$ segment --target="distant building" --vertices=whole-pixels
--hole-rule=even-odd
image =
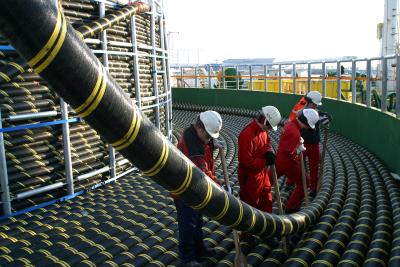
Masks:
[[[271,64],[276,59],[274,58],[246,58],[242,59],[228,59],[223,61],[222,65],[260,65]]]

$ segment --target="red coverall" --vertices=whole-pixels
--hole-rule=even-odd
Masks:
[[[293,120],[295,121],[290,121],[285,124],[283,131],[281,135],[276,157],[275,165],[276,165],[277,177],[284,175],[288,177],[287,184],[295,184],[296,187],[289,198],[288,202],[286,206],[287,209],[299,209],[304,195],[303,186],[301,176],[301,170],[300,159],[296,152],[297,147],[300,145],[300,126],[297,120]]]
[[[183,152],[193,163],[218,184],[221,184],[215,175],[215,170],[213,154],[214,146],[212,140],[208,144],[204,144],[198,137],[193,125],[192,125],[184,131],[180,140],[177,146],[179,150]]]
[[[241,200],[262,211],[272,213],[272,197],[271,184],[266,165],[266,153],[272,150],[267,132],[262,129],[257,125],[256,120],[252,120],[241,132],[238,141],[238,159],[239,163],[238,174],[238,178],[240,186],[240,196]]]
[[[315,131],[309,129],[301,130],[301,135],[304,139],[304,145],[306,149],[304,152],[304,156],[308,158],[310,173],[309,188],[316,191],[318,180],[318,174],[320,158],[319,137],[319,129]],[[304,108],[307,103],[303,96],[298,103],[294,107],[289,117],[289,121],[292,121],[296,119],[296,113],[300,110]],[[319,125],[315,126],[319,128]]]

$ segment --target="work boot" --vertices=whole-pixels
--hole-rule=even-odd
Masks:
[[[202,264],[198,263],[200,262],[194,261],[189,261],[191,262],[183,263],[183,266],[186,267],[202,267]]]

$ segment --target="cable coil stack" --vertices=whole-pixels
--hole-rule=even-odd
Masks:
[[[3,208],[0,214],[8,214],[38,204],[78,192],[119,176],[132,169],[132,165],[117,152],[113,151],[100,135],[87,124],[51,90],[47,82],[38,75],[46,65],[46,59],[32,59],[29,63],[22,58],[4,37],[0,37],[0,101],[2,125],[2,132],[4,140],[4,159],[0,158],[7,163],[0,171],[8,176],[8,183],[11,202],[8,209]],[[150,6],[142,3],[122,6],[116,4],[93,1],[77,0],[65,0],[60,2],[59,10],[63,12],[66,21],[70,22],[78,35],[93,51],[122,89],[161,130],[166,135],[170,134],[171,122],[170,123],[171,96],[167,76],[167,61],[166,44],[163,40],[164,27],[162,13],[149,14]],[[50,42],[57,48],[59,38],[56,29],[47,44],[50,51],[55,51]],[[71,167],[69,171],[72,182],[66,181],[69,163]],[[63,31],[60,20],[58,33],[61,37]],[[155,3],[155,10],[161,10]],[[67,139],[69,143],[62,143]]]

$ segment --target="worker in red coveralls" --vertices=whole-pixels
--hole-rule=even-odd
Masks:
[[[286,213],[292,213],[298,211],[300,208],[301,203],[304,197],[304,193],[301,175],[301,168],[299,154],[307,149],[303,146],[303,139],[300,130],[303,129],[315,129],[315,126],[319,119],[319,116],[317,111],[313,109],[303,109],[297,113],[297,118],[286,123],[282,132],[277,152],[275,166],[276,164],[277,177],[284,175],[287,177],[287,184],[296,186],[289,198],[286,207]]]
[[[268,135],[268,130],[276,130],[278,124],[281,120],[281,116],[279,110],[273,106],[264,106],[261,110],[260,114],[248,124],[241,132],[238,139],[238,159],[239,163],[238,170],[238,178],[240,186],[240,196],[241,200],[254,207],[262,211],[272,213],[272,189],[267,166],[275,164],[275,155],[271,148],[270,139]]]
[[[316,194],[317,187],[319,176],[318,178],[318,174],[320,159],[320,149],[319,144],[320,140],[320,136],[319,132],[320,124],[326,124],[331,121],[331,117],[328,113],[324,112],[318,110],[317,109],[318,106],[322,105],[322,98],[321,94],[317,91],[310,91],[306,96],[302,97],[298,103],[294,107],[289,117],[289,121],[295,120],[297,112],[305,108],[309,108],[317,110],[321,121],[316,124],[315,129],[305,128],[301,129],[301,135],[304,140],[304,144],[306,149],[303,155],[308,158],[309,167],[310,171],[310,178],[308,186],[310,190],[310,196],[314,197]]]
[[[177,147],[199,168],[209,177],[218,184],[221,184],[215,175],[215,171],[213,154],[213,150],[219,145],[216,139],[219,137],[219,133],[222,126],[222,120],[220,114],[214,111],[205,111],[200,114],[194,124],[184,130]],[[179,231],[179,255],[184,266],[193,266],[191,267],[202,266],[199,262],[201,257],[205,255],[211,256],[216,253],[211,249],[206,249],[203,242],[203,231],[202,233],[203,219],[201,213],[193,209],[181,200],[173,196],[177,212],[177,216]]]

